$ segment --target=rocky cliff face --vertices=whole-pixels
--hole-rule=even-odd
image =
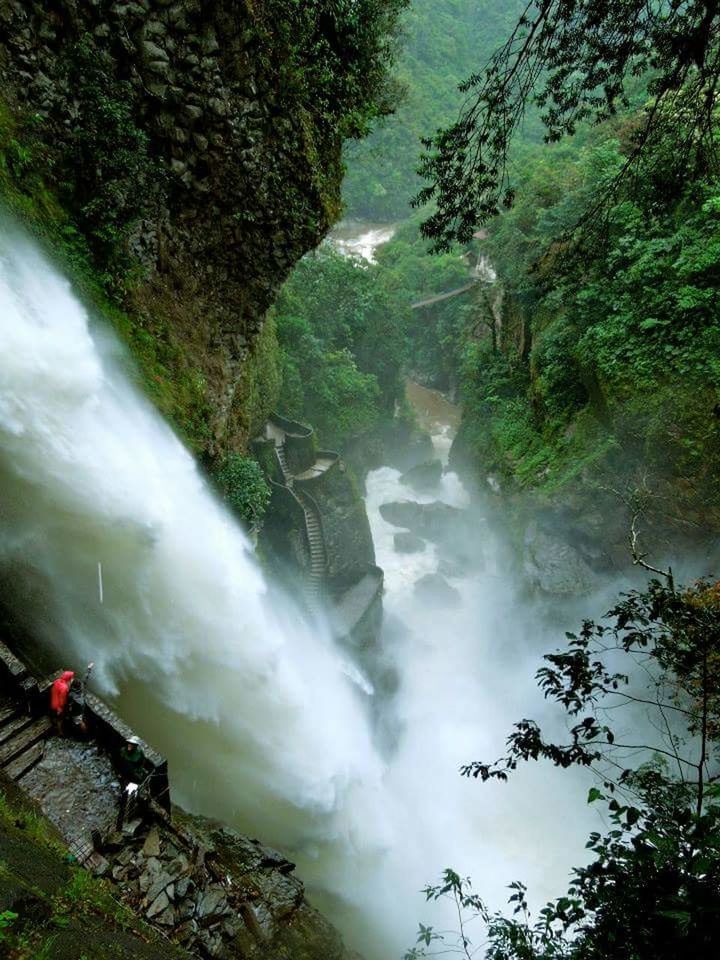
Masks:
[[[55,0],[51,3],[0,0],[0,148],[2,155],[0,190],[23,215],[59,220],[60,244],[84,240],[96,273],[129,314],[129,341],[141,360],[149,350],[155,360],[145,379],[160,381],[175,401],[182,382],[203,424],[180,424],[195,445],[213,454],[245,443],[250,429],[247,369],[267,307],[293,264],[319,241],[340,211],[341,145],[360,117],[380,110],[379,56],[385,45],[380,25],[346,23],[322,1],[297,6],[281,0]]]

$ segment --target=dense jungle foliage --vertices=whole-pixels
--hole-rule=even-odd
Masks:
[[[576,245],[560,239],[595,205],[624,162],[623,125],[596,129],[582,145],[569,144],[549,150],[525,148],[518,163],[519,192],[515,208],[493,223],[485,247],[498,272],[505,299],[502,350],[494,352],[488,339],[467,342],[461,362],[465,417],[462,444],[473,460],[518,485],[556,488],[590,470],[598,477],[613,472],[619,459],[640,463],[655,476],[667,476],[674,485],[690,484],[696,493],[696,510],[706,509],[705,520],[711,519],[718,503],[717,472],[720,455],[720,423],[715,412],[720,395],[718,291],[720,252],[718,241],[720,172],[710,167],[702,179],[679,180],[674,151],[661,147],[646,161],[650,174],[628,184]]]
[[[460,361],[459,348],[473,324],[473,297],[462,298],[460,304],[449,300],[421,310],[410,309],[413,302],[466,284],[474,256],[456,252],[430,258],[426,241],[421,238],[417,218],[402,225],[393,240],[377,250],[377,263],[340,255],[328,243],[300,263],[284,287],[273,311],[280,351],[281,388],[279,406],[284,415],[314,424],[322,443],[342,447],[350,441],[371,434],[394,417],[396,406],[404,401],[403,378],[409,373],[419,381],[450,391],[457,386]]]
[[[511,146],[530,108],[539,108],[546,142],[553,143],[573,134],[587,119],[597,124],[631,107],[640,77],[650,99],[640,114],[624,165],[614,181],[616,187],[628,173],[642,171],[648,154],[672,142],[694,173],[703,170],[715,136],[716,93],[720,77],[720,60],[717,43],[720,11],[716,0],[658,0],[650,5],[643,0],[530,0],[497,50],[485,62],[479,57],[473,72],[461,85],[465,98],[459,117],[449,126],[426,138],[421,171],[427,182],[416,201],[435,204],[422,228],[440,250],[470,239],[478,224],[486,221],[514,201],[516,188],[508,167]]]
[[[404,19],[404,52],[400,59],[397,74],[403,96],[393,117],[379,124],[364,142],[349,144],[346,149],[347,172],[342,192],[349,217],[390,221],[407,218],[409,201],[422,184],[417,175],[421,139],[454,120],[460,107],[459,84],[488,57],[504,39],[524,5],[521,0],[472,0],[414,0]]]
[[[396,403],[402,396],[401,368],[403,363],[405,319],[402,306],[374,267],[344,257],[326,245],[301,262],[283,289],[274,311],[280,350],[282,381],[280,407],[283,414],[314,424],[322,444],[341,446],[349,440],[370,432],[384,419],[392,418]]]

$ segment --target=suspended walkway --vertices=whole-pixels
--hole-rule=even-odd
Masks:
[[[474,279],[461,287],[445,292],[433,296],[423,300],[411,303],[411,309],[415,310],[429,306],[454,297],[464,293],[472,289],[478,281]]]

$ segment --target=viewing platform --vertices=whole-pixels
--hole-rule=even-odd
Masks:
[[[36,678],[4,643],[0,642],[0,769],[28,797],[38,803],[43,812],[55,825],[79,863],[91,865],[96,856],[94,836],[104,836],[116,830],[121,790],[117,759],[124,744],[136,734],[99,698],[86,690],[82,715],[86,731],[75,736],[60,736],[49,715],[49,692],[55,676]],[[137,737],[148,775],[142,788],[166,813],[171,809],[167,761]],[[72,722],[69,717],[65,722],[68,729]]]

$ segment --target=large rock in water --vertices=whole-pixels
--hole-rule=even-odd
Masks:
[[[426,574],[414,584],[414,594],[425,604],[446,608],[459,606],[462,600],[461,595],[457,589],[451,586],[440,573]]]
[[[407,529],[424,538],[439,542],[453,539],[462,533],[466,532],[468,520],[468,512],[438,501],[427,504],[422,504],[412,501],[397,501],[380,505],[380,513],[384,519],[395,526]]]
[[[403,484],[409,486],[418,491],[425,491],[433,489],[439,485],[443,473],[442,463],[438,458],[416,465],[401,475],[400,480]]]
[[[416,553],[424,551],[426,547],[425,541],[414,534],[410,532],[401,532],[394,535],[394,547],[397,553]]]

